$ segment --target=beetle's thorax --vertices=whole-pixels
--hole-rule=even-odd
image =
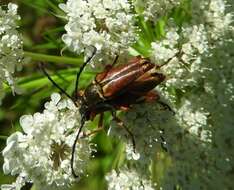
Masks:
[[[89,107],[91,107],[98,104],[99,103],[104,101],[106,99],[103,96],[103,94],[101,86],[94,81],[85,89],[83,96],[84,101],[84,105],[85,104]]]

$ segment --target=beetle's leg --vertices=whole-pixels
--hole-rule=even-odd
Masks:
[[[130,136],[132,141],[134,152],[136,152],[136,146],[135,139],[133,134],[124,124],[121,119],[119,119],[116,115],[116,111],[114,106],[107,104],[101,104],[103,105],[98,105],[95,107],[96,109],[101,108],[107,108],[110,112],[111,110],[111,113],[113,117],[113,118],[117,123],[120,127],[124,128]]]
[[[100,113],[100,115],[98,123],[98,128],[103,128],[103,121],[104,113]]]
[[[84,138],[95,134],[103,130],[103,126],[102,128],[99,128],[95,129],[88,133],[83,135],[83,136],[79,137],[81,138]]]
[[[100,115],[98,123],[98,128],[91,131],[89,133],[83,134],[84,135],[79,138],[84,138],[97,133],[103,130],[104,128],[103,123],[103,119],[104,113],[100,113]]]
[[[166,152],[168,152],[167,143],[164,137],[164,133],[165,135],[164,130],[165,129],[161,129],[160,126],[158,130],[159,130],[160,138],[161,139],[160,142],[161,148]],[[152,128],[154,128],[151,123],[150,119],[147,117],[146,118],[146,119]],[[158,140],[155,140],[155,142],[158,142]]]
[[[161,148],[166,152],[168,152],[167,143],[165,140],[164,135],[163,137],[164,133],[164,130],[163,129],[159,129],[160,131],[159,130],[161,141],[160,145],[161,143]]]
[[[166,103],[160,100],[157,100],[157,104],[158,103],[162,106],[163,106],[164,109],[168,110],[174,114],[172,115],[175,115],[175,111]]]
[[[80,68],[78,72],[77,73],[76,77],[75,90],[75,100],[76,100],[80,97],[78,93],[76,92],[78,91],[79,79],[82,72],[87,64],[88,63],[89,63],[91,59],[92,59],[95,54],[97,50],[95,46],[91,46],[95,49],[94,50],[92,54],[83,64]]]
[[[172,57],[170,58],[164,63],[156,67],[159,68],[160,68],[166,65],[171,61],[173,61],[171,60],[175,57]]]
[[[105,71],[108,71],[112,68],[113,68],[115,64],[116,64],[119,57],[119,55],[116,55],[114,60],[112,64],[107,64],[105,67]],[[106,76],[102,77],[105,78],[105,77]],[[107,74],[108,72],[105,73]]]
[[[103,124],[103,115],[105,114],[101,113],[100,114],[100,115],[98,123],[98,128],[93,130],[88,133],[83,133],[81,137],[80,135],[80,138],[84,138],[90,136],[99,132],[103,130],[104,129]]]
[[[160,100],[160,97],[157,92],[153,91],[151,91],[147,93],[144,97],[146,99],[143,99],[147,102],[152,102],[154,101],[161,105],[165,110],[168,110],[172,112],[173,114],[174,115],[175,115],[175,111],[166,103]]]
[[[187,63],[184,62],[181,57],[182,53],[181,50],[176,54],[174,55],[176,56],[174,56],[166,61],[166,62],[156,67],[158,68],[158,69],[164,66],[165,65],[166,65],[171,61],[173,61],[171,60],[175,58],[173,57],[177,57],[179,60],[179,64],[181,64],[186,70],[190,72],[190,69]]]
[[[172,115],[175,115],[175,111],[166,103],[160,100],[160,96],[155,92],[150,91],[145,97],[146,101],[146,102],[150,102],[154,101],[161,105],[165,110],[168,110],[174,114]]]
[[[111,112],[114,119],[120,127],[124,128],[127,132],[131,138],[133,147],[133,151],[136,152],[136,143],[135,138],[132,132],[124,125],[123,121],[116,116],[116,112],[114,111]]]
[[[52,79],[45,69],[44,65],[41,61],[39,64],[39,67],[49,80],[54,86],[60,90],[62,94],[64,94],[70,99],[73,101],[75,100],[63,89]]]
[[[116,56],[112,64],[111,63],[112,68],[117,62],[119,57],[119,55],[116,55]]]

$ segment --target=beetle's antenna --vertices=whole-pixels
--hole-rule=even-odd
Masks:
[[[81,125],[79,129],[74,142],[72,148],[72,154],[70,162],[71,166],[72,175],[76,178],[80,177],[76,174],[76,173],[74,169],[74,163],[75,155],[76,145],[79,138],[81,132],[84,126],[85,120],[86,122],[85,118],[85,114],[83,117],[82,115],[81,121]]]
[[[96,53],[97,50],[95,46],[91,46],[95,49],[94,50],[92,54],[83,64],[80,68],[78,72],[77,73],[76,77],[75,90],[75,100],[77,100],[80,96],[78,93],[78,84],[80,76],[82,72],[87,64],[87,63],[91,62],[90,61]]]
[[[39,67],[42,71],[47,77],[52,84],[61,91],[61,93],[66,95],[67,97],[73,101],[73,98],[63,89],[52,79],[45,69],[44,65],[41,61],[39,64]]]
[[[160,68],[166,65],[171,61],[173,60],[175,56],[176,56],[180,57],[181,56],[181,52],[179,51],[180,52],[176,53],[174,57],[169,58],[166,62],[158,66],[157,68]],[[180,58],[179,59],[180,62],[178,63],[181,64],[187,71],[191,71],[190,70],[187,64]]]
[[[114,60],[111,66],[113,67],[117,62],[119,57],[119,55],[116,55]]]

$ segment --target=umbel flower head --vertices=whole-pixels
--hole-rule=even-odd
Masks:
[[[24,63],[22,38],[20,34],[19,34],[17,30],[18,26],[17,25],[17,21],[21,19],[20,18],[17,14],[17,5],[9,2],[8,6],[8,10],[4,10],[0,6],[0,94],[4,94],[3,93],[3,82],[12,87],[13,92],[16,90],[15,85],[15,80],[13,76],[14,73],[16,69],[20,69],[22,61]]]
[[[27,182],[33,183],[38,189],[62,189],[67,188],[75,182],[75,180],[71,173],[70,158],[71,160],[71,150],[76,134],[77,129],[79,126],[80,116],[77,108],[71,100],[60,100],[60,95],[56,93],[51,95],[51,101],[46,103],[44,111],[41,113],[36,113],[33,115],[25,115],[20,118],[20,124],[23,130],[23,133],[17,132],[11,135],[7,140],[7,145],[2,153],[4,158],[3,170],[5,174],[18,175],[16,183],[9,185],[2,185],[1,189],[19,189]],[[74,165],[76,173],[80,175],[85,173],[86,164],[89,159],[91,151],[91,148],[88,142],[88,138],[77,141]]]
[[[194,7],[191,17],[191,22],[179,26],[169,23],[163,38],[157,41],[151,43],[152,52],[151,57],[156,64],[162,64],[169,60],[171,61],[161,68],[168,78],[164,83],[156,88],[167,103],[168,101],[175,112],[175,116],[170,115],[161,110],[159,106],[150,104],[142,105],[138,105],[124,115],[124,121],[125,125],[130,127],[137,140],[136,144],[138,156],[133,151],[131,141],[129,141],[126,147],[126,155],[129,165],[137,172],[142,173],[151,172],[157,179],[162,189],[173,189],[177,186],[182,189],[228,189],[233,187],[233,151],[232,151],[234,144],[232,139],[234,139],[233,124],[234,87],[233,62],[233,40],[234,32],[232,22],[232,15],[225,10],[228,6],[225,1],[221,0],[197,1],[190,1]],[[107,178],[111,188],[115,180],[111,178]],[[155,158],[154,167],[148,167]],[[159,171],[153,171],[155,167]],[[166,147],[166,152],[162,149]],[[164,146],[160,147],[161,142]]]
[[[145,179],[137,172],[133,170],[133,171],[128,170],[130,169],[125,168],[123,169],[121,169],[118,173],[114,170],[113,170],[106,176],[106,180],[108,183],[108,190],[154,190],[153,186],[151,184],[150,180],[146,179]]]
[[[134,21],[134,14],[130,13],[131,7],[130,3],[126,0],[117,0],[113,1],[107,0],[68,0],[66,4],[59,4],[60,8],[67,14],[68,23],[65,25],[65,30],[68,32],[62,36],[62,38],[66,45],[73,51],[79,54],[84,51],[87,53],[94,50],[91,46],[96,46],[97,52],[95,60],[100,61],[107,64],[110,57],[111,61],[115,55],[122,55],[135,41],[137,37],[135,32]],[[90,56],[86,54],[86,57]]]
[[[181,1],[179,0],[135,0],[134,3],[135,6],[138,13],[143,15],[145,20],[149,20],[155,22],[162,16],[163,16],[169,13],[171,9],[177,6],[179,6]]]

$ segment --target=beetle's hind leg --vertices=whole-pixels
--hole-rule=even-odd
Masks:
[[[175,115],[175,111],[166,103],[160,100],[157,100],[157,103],[161,105],[164,109],[169,111],[173,113],[173,115]]]
[[[135,154],[136,152],[136,143],[135,138],[133,134],[125,125],[121,119],[120,119],[116,116],[116,112],[114,111],[111,112],[114,120],[116,121],[119,126],[125,129],[131,138],[132,143],[133,147],[133,150]]]
[[[175,115],[175,111],[166,103],[160,100],[160,98],[159,94],[155,91],[151,91],[147,93],[144,97],[143,102],[145,101],[146,102],[155,102],[159,104],[163,107],[163,109],[167,110],[173,113],[173,115]],[[139,101],[138,103],[140,103]]]
[[[164,137],[164,130],[162,129],[161,128],[159,132],[160,134],[160,138],[161,140],[160,145],[161,143],[161,148],[166,152],[168,152],[167,143]]]

